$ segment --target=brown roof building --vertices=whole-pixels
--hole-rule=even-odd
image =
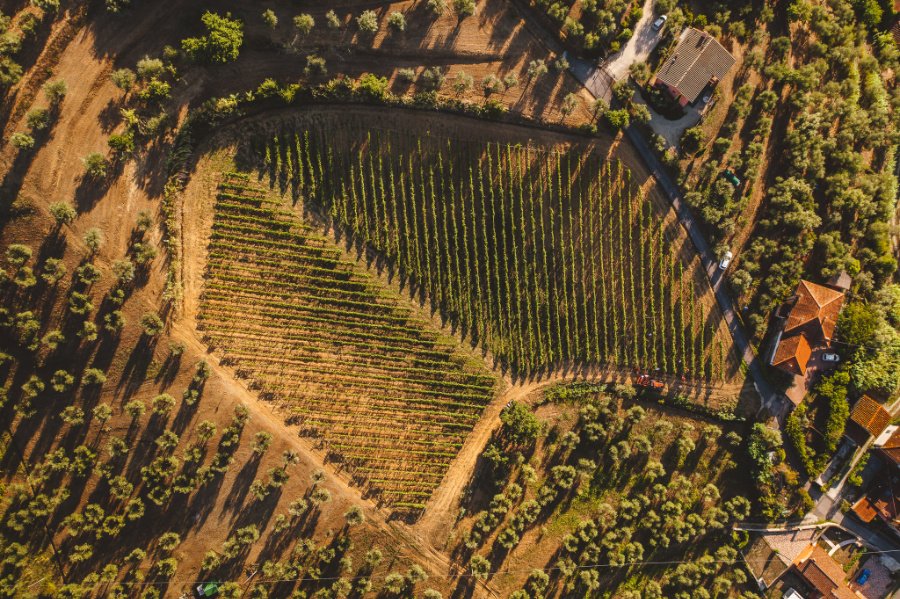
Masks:
[[[900,428],[897,428],[885,442],[877,448],[886,459],[896,467],[900,467]]]
[[[845,582],[846,575],[841,566],[823,550],[816,545],[809,556],[803,561],[796,564],[797,573],[817,592],[818,596],[828,599],[856,599],[856,595]]]
[[[857,401],[852,410],[846,429],[846,435],[859,446],[865,445],[872,437],[879,436],[890,423],[891,415],[882,405],[865,394]]]
[[[774,356],[771,363],[772,365],[797,375],[805,375],[808,361],[811,355],[811,348],[805,336],[801,334],[782,339],[777,346]]]
[[[889,475],[886,479],[879,482],[866,493],[853,507],[853,511],[860,520],[866,523],[870,523],[878,517],[896,530],[900,529],[900,521],[898,508],[900,503],[900,477]]]
[[[730,70],[736,62],[734,57],[712,36],[700,30],[689,27],[683,33],[673,53],[664,63],[656,75],[656,84],[667,89],[682,106],[695,102],[706,87],[710,85],[716,85]]]
[[[838,315],[844,303],[844,296],[843,292],[807,281],[801,280],[795,293],[797,299],[789,314],[784,327],[784,334],[803,331],[809,335],[820,335],[826,341],[830,341],[836,327]]]
[[[795,375],[805,376],[808,362],[811,356],[813,345],[829,344],[836,328],[838,316],[844,302],[844,291],[801,280],[792,299],[793,303],[785,318],[785,323],[776,345],[770,364]]]

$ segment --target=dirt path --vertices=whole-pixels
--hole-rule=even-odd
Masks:
[[[460,568],[443,552],[439,550],[413,528],[400,522],[390,520],[390,513],[380,508],[372,501],[363,497],[360,489],[351,485],[344,473],[336,470],[324,462],[324,456],[298,434],[297,428],[285,424],[283,417],[267,404],[261,400],[240,381],[228,367],[222,365],[214,355],[208,353],[208,349],[191,325],[182,320],[172,325],[170,332],[173,337],[181,340],[190,348],[205,355],[213,373],[225,388],[242,402],[249,409],[251,419],[273,434],[287,442],[306,462],[322,466],[329,475],[327,479],[335,500],[346,499],[350,504],[359,505],[363,510],[366,518],[377,530],[408,549],[407,553],[417,561],[426,565],[432,571],[431,576],[444,580],[450,580],[460,573]],[[480,596],[496,597],[498,595],[486,585],[479,585]]]

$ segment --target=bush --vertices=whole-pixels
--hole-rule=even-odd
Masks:
[[[402,12],[394,11],[388,17],[388,25],[395,30],[401,32],[405,31],[406,25],[406,19]]]
[[[29,112],[26,119],[28,127],[33,131],[31,132],[41,131],[47,128],[50,123],[50,112],[46,109],[38,108]]]
[[[315,20],[309,13],[303,13],[294,17],[294,25],[298,32],[303,35],[307,35],[311,32],[315,25]]]
[[[266,9],[261,15],[262,20],[269,28],[274,30],[278,24],[278,20],[277,16],[274,11],[270,9]]]
[[[696,154],[701,149],[703,141],[703,130],[699,127],[693,127],[684,131],[680,140],[680,146],[682,151],[688,154]]]
[[[164,324],[159,315],[153,312],[148,312],[143,315],[140,320],[140,324],[143,330],[144,334],[151,337],[159,335],[164,330]]]
[[[71,224],[77,216],[77,214],[73,206],[66,202],[55,202],[50,204],[49,209],[50,212],[56,222],[57,226],[61,226],[65,224]]]
[[[97,152],[92,152],[83,159],[84,170],[87,177],[93,179],[100,179],[105,178],[108,172],[108,163],[106,158],[101,154]]]
[[[604,117],[608,126],[615,131],[624,129],[628,127],[630,123],[630,117],[628,111],[625,109],[619,109],[615,110],[609,110],[604,113]]]
[[[440,15],[444,13],[447,8],[447,4],[446,0],[427,0],[426,5],[429,11],[435,15]]]
[[[57,80],[52,82],[48,82],[44,84],[43,89],[45,96],[50,104],[55,107],[61,103],[67,92],[67,83],[63,80]]]
[[[463,18],[475,14],[476,5],[475,0],[453,0],[453,7],[459,18]]]
[[[542,428],[542,424],[537,418],[528,406],[520,402],[514,402],[502,410],[500,417],[505,427],[505,431],[509,436],[512,442],[518,444],[526,444],[534,442],[537,438]]]
[[[20,150],[28,150],[34,147],[35,141],[31,135],[23,132],[15,132],[10,137],[10,142],[12,146]]]
[[[201,16],[201,21],[207,31],[207,35],[201,37],[187,38],[182,41],[182,49],[187,56],[194,60],[199,60],[214,63],[227,63],[237,59],[243,40],[243,24],[240,20],[232,19],[229,12],[224,16],[208,11]]]
[[[122,68],[112,72],[110,78],[114,85],[127,93],[133,88],[137,78],[135,72],[127,68]]]
[[[336,14],[334,10],[329,10],[325,16],[328,27],[332,29],[337,29],[341,27],[342,23]]]
[[[161,59],[145,56],[140,60],[138,61],[136,67],[137,73],[137,77],[143,80],[147,80],[160,77],[165,71],[165,65]]]
[[[367,34],[373,34],[377,31],[379,27],[377,14],[372,10],[366,10],[357,17],[356,22],[360,32]]]
[[[124,133],[111,135],[108,139],[108,145],[112,151],[115,158],[118,159],[124,158],[134,153],[135,147],[134,136],[132,132],[128,131]]]
[[[102,232],[98,227],[93,227],[88,229],[83,236],[83,241],[92,254],[96,254],[102,246],[104,241],[104,237]]]

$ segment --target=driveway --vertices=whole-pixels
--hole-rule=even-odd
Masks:
[[[660,39],[661,31],[653,31],[652,24],[654,17],[654,0],[645,0],[641,17],[635,25],[632,36],[619,52],[611,56],[603,67],[615,81],[624,80],[628,75],[629,67],[636,62],[646,61],[652,51]]]
[[[655,133],[662,136],[667,142],[669,147],[679,148],[681,136],[685,130],[698,124],[701,120],[701,114],[698,109],[690,105],[685,108],[686,114],[677,120],[672,120],[665,117],[656,112],[650,105],[646,103],[639,93],[636,93],[633,99],[635,103],[644,104],[648,109],[651,115],[649,126]]]

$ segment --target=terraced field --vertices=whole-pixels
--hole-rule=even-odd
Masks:
[[[372,278],[355,263],[342,258],[341,250],[243,174],[227,173],[219,188],[210,243],[206,281],[201,300],[199,324],[209,344],[223,352],[225,362],[234,364],[239,375],[250,380],[263,397],[277,402],[291,422],[301,424],[303,433],[321,438],[335,459],[342,461],[376,498],[398,510],[420,510],[496,390],[497,381],[482,365],[458,351],[451,340],[441,339],[431,324],[416,316],[406,302]]]

